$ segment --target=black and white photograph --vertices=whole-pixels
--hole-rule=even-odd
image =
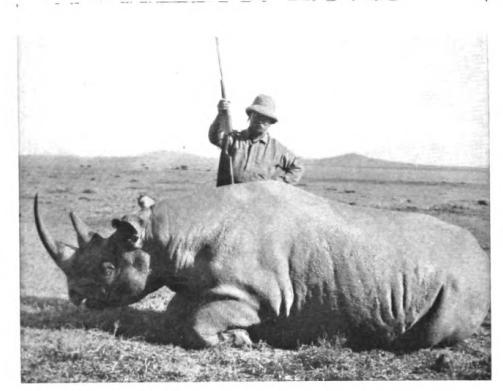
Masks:
[[[13,267],[12,300],[20,304],[11,325],[20,327],[12,348],[19,352],[17,383],[116,383],[337,381],[494,380],[492,329],[495,279],[491,235],[493,210],[491,81],[493,44],[488,2],[448,2],[436,8],[407,1],[63,1],[14,1],[16,26],[12,42],[16,96],[17,164],[15,213],[19,236],[8,262]]]

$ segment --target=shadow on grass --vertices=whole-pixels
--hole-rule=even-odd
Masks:
[[[101,330],[112,335],[159,344],[172,344],[184,347],[184,343],[181,330],[174,325],[166,315],[165,310],[159,311],[133,308],[129,306],[125,307],[113,308],[98,311],[75,306],[65,299],[55,298],[44,298],[32,296],[22,296],[21,301],[21,327],[52,330],[69,329],[81,329],[85,330],[94,329]],[[486,341],[482,350],[490,355],[491,325],[491,316],[490,311],[483,323],[478,335],[471,338],[467,341],[454,346],[454,350],[465,351],[470,343],[479,339]],[[359,346],[344,340],[340,340],[335,344],[342,348],[350,347],[354,352],[364,352],[373,348]],[[391,349],[396,355],[401,356],[409,354],[411,350]],[[282,348],[297,350],[298,346],[282,346]],[[433,350],[444,348],[439,346]]]
[[[31,296],[23,296],[21,300],[21,311],[20,315],[21,327],[58,330],[63,329],[97,329],[110,333],[115,336],[120,336],[133,339],[145,340],[146,342],[167,344],[168,343],[179,344],[178,337],[179,333],[170,328],[165,316],[164,311],[160,312],[152,310],[141,310],[131,307],[122,307],[97,311],[75,306],[65,299],[55,298],[43,298]]]

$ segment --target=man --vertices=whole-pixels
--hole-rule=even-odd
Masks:
[[[209,139],[211,143],[223,149],[220,159],[217,180],[217,186],[232,184],[230,164],[232,164],[234,183],[239,183],[272,179],[279,180],[295,185],[300,179],[303,172],[303,168],[298,158],[285,147],[269,135],[268,131],[270,126],[277,122],[274,100],[266,95],[258,95],[250,106],[245,109],[249,119],[249,128],[240,132],[234,130],[226,134],[226,124],[228,120],[229,101],[221,100],[218,105],[218,114],[209,130]]]

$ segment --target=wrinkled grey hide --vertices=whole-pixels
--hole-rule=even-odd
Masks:
[[[84,301],[91,308],[125,305],[139,300],[164,284],[177,293],[168,306],[167,315],[171,325],[181,331],[183,345],[201,347],[229,340],[239,345],[249,343],[248,334],[278,346],[289,346],[314,340],[323,335],[343,334],[355,347],[375,347],[413,349],[457,342],[469,336],[477,330],[488,311],[490,282],[488,258],[472,235],[466,230],[425,215],[355,207],[326,200],[295,187],[276,182],[255,182],[205,190],[177,201],[163,202],[143,207],[138,213],[114,220],[115,234],[105,239],[91,230],[75,215],[70,215],[79,240],[79,249],[74,249],[53,240],[39,216],[36,199],[35,212],[38,231],[46,249],[67,276],[70,298],[76,305]]]

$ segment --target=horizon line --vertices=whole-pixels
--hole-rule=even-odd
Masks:
[[[48,152],[42,153],[18,153],[19,157],[27,156],[50,157],[58,158],[59,157],[66,157],[82,159],[96,159],[103,158],[114,159],[134,158],[161,153],[171,153],[191,155],[198,158],[218,160],[218,156],[214,157],[200,155],[192,152],[169,150],[155,150],[148,152],[144,152],[136,154],[124,155],[81,155],[73,153],[52,153]],[[377,158],[354,152],[343,153],[343,154],[324,157],[309,157],[299,156],[300,159],[309,161],[316,160],[324,160],[338,158],[352,155],[367,159],[380,161],[386,163],[399,164],[417,167],[425,167],[423,168],[434,167],[463,169],[489,169],[491,164],[479,165],[444,165],[440,164],[418,163]]]

